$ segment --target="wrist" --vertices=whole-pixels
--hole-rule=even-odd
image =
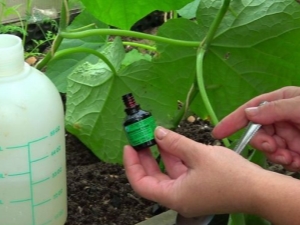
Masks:
[[[251,201],[251,209],[249,206],[247,213],[254,214],[266,219],[273,223],[280,224],[300,224],[300,220],[298,216],[298,210],[300,207],[300,181],[289,176],[265,170],[259,177],[255,182],[256,183],[252,190],[252,195],[253,201]]]
[[[261,216],[263,215],[262,210],[264,206],[262,206],[262,200],[264,197],[265,193],[269,191],[270,186],[269,182],[270,178],[274,176],[274,173],[264,169],[260,168],[260,170],[255,173],[250,177],[249,176],[249,181],[247,185],[246,183],[247,189],[247,194],[245,198],[244,210],[243,213],[256,215]]]
[[[241,188],[239,195],[236,199],[239,201],[237,203],[236,201],[236,206],[234,212],[235,213],[258,214],[257,210],[258,211],[261,205],[260,198],[261,192],[265,192],[268,186],[268,180],[269,172],[271,171],[268,171],[258,166],[253,164],[254,168],[252,167],[248,168],[248,171],[244,171],[245,176],[245,180],[242,181]]]

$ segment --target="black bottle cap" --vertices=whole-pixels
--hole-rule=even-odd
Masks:
[[[132,94],[133,93],[129,93],[122,96],[122,97],[125,107],[126,107],[124,111],[128,114],[132,114],[137,112],[140,108],[139,104],[136,104],[135,100]]]

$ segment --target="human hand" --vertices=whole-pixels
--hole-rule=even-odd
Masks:
[[[250,121],[264,125],[262,127],[252,139],[250,143],[252,146],[264,152],[270,161],[281,164],[287,169],[291,171],[300,171],[300,87],[286,87],[275,91],[261,95],[251,100],[240,107],[222,120],[214,129],[212,133],[215,138],[222,139],[234,133],[245,126]],[[261,106],[257,106],[263,101],[268,101],[268,103]]]
[[[135,151],[131,146],[125,146],[124,151],[124,164],[127,176],[134,190],[143,197],[161,204],[177,211],[184,216],[189,217],[213,214],[217,213],[240,212],[250,212],[254,208],[251,204],[255,198],[253,192],[253,187],[257,186],[257,180],[263,177],[264,172],[261,168],[245,159],[231,150],[220,146],[209,146],[198,143],[178,134],[164,128],[158,127],[155,132],[156,139],[167,174],[161,172],[156,161],[152,156],[150,150]]]

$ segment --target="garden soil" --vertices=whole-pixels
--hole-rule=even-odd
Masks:
[[[132,189],[126,177],[123,166],[102,162],[86,147],[75,137],[68,133],[66,137],[67,153],[67,168],[68,190],[68,219],[66,225],[133,225],[139,222],[143,221],[160,213],[167,209],[155,203],[144,199],[138,196]],[[197,120],[192,123],[185,120],[175,131],[201,143],[219,145],[222,144],[211,137],[210,133],[212,129],[208,121]],[[227,216],[223,215],[215,219],[213,225],[226,225]]]
[[[67,134],[66,138],[67,154],[67,169],[68,191],[68,219],[66,225],[132,225],[145,220],[167,210],[167,209],[154,202],[149,201],[138,196],[132,189],[126,177],[123,166],[119,165],[106,163],[101,161],[73,135]],[[192,122],[184,121],[177,127],[176,132],[202,143],[212,145],[221,145],[221,142],[212,138],[211,134],[212,126],[206,121],[198,119]],[[299,173],[293,173],[286,171],[280,166],[270,164],[269,169],[280,173],[284,173],[299,179]],[[226,225],[228,220],[228,215],[218,215],[209,225]]]

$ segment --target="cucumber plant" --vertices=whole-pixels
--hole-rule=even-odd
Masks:
[[[103,0],[80,0],[86,9],[68,26],[67,0],[63,2],[60,24],[60,30],[53,44],[52,49],[37,66],[38,70],[47,66],[47,73],[59,90],[67,95],[66,112],[66,129],[75,135],[95,153],[102,160],[113,163],[122,163],[122,146],[127,143],[122,127],[122,123],[124,116],[121,96],[132,91],[145,110],[151,110],[159,125],[174,129],[183,117],[187,109],[191,108],[199,115],[207,112],[213,124],[249,99],[257,95],[290,85],[300,85],[300,69],[297,65],[297,61],[300,56],[300,45],[298,40],[300,35],[300,6],[296,0],[279,0],[269,1],[257,0],[217,1],[203,0],[199,1],[183,0],[153,1],[115,0],[113,4]],[[187,4],[197,5],[196,18],[192,20],[183,17],[171,19],[159,28],[156,35],[135,32],[128,29],[138,20],[153,10],[171,11],[179,9]],[[257,217],[240,214],[232,214],[229,224],[270,224]],[[148,50],[146,54],[136,51],[125,53],[123,45],[131,45]],[[122,42],[121,36],[144,39],[148,41],[141,43]],[[256,151],[249,158],[253,161],[262,165],[264,158]],[[178,102],[182,102],[184,107],[178,109]],[[229,140],[224,140],[225,145],[229,147]],[[109,25],[119,28],[113,30]]]

